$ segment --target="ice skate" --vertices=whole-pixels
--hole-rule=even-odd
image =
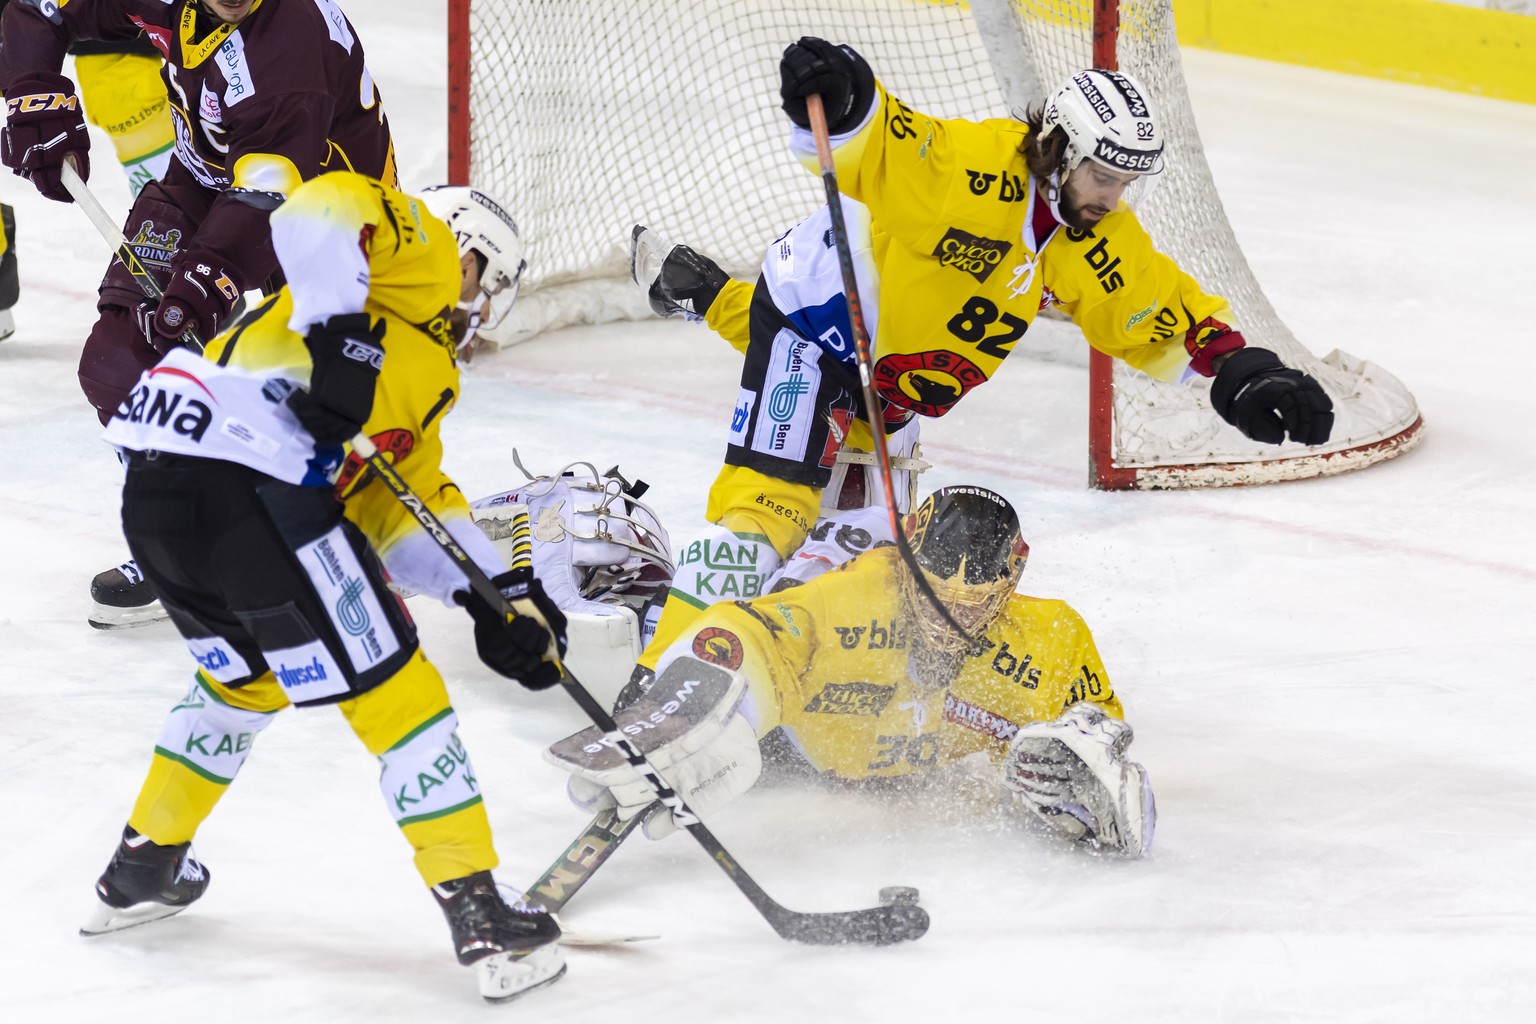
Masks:
[[[564,955],[558,943],[561,932],[553,916],[542,910],[517,910],[505,903],[491,875],[487,870],[433,886],[433,892],[448,921],[459,963],[474,967],[481,995],[490,1002],[502,1002],[556,981],[566,970]]]
[[[646,292],[649,305],[658,316],[667,317],[681,316],[692,322],[701,321],[721,289],[729,280],[729,276],[712,260],[683,245],[670,245],[656,231],[636,224],[632,230],[631,247],[631,277]]]
[[[99,902],[98,907],[80,930],[82,935],[96,935],[120,930],[175,915],[201,897],[209,884],[210,874],[196,859],[190,843],[171,845],[156,844],[127,826],[118,849],[95,887]]]
[[[120,565],[102,572],[92,579],[90,590],[93,603],[93,608],[88,620],[92,627],[105,630],[135,627],[159,621],[167,617],[151,583],[146,579],[134,560],[130,560]]]

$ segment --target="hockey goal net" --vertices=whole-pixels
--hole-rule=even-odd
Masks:
[[[787,43],[805,34],[851,44],[867,57],[888,89],[918,110],[938,116],[980,119],[1024,111],[1075,70],[1115,66],[1138,75],[1158,100],[1166,125],[1168,170],[1139,215],[1160,247],[1211,291],[1229,298],[1244,336],[1318,378],[1336,402],[1333,440],[1320,448],[1252,443],[1210,411],[1207,381],[1169,386],[1093,353],[1090,359],[1090,472],[1092,485],[1109,489],[1202,487],[1296,479],[1359,468],[1404,452],[1419,440],[1422,423],[1413,395],[1381,367],[1336,350],[1320,358],[1295,339],[1262,293],[1228,224],[1205,160],[1184,82],[1170,0],[722,0],[630,0],[449,0],[450,178],[511,196],[527,246],[529,267],[515,316],[496,340],[504,344],[568,323],[648,315],[637,289],[626,285],[628,226],[646,222],[708,254],[734,275],[754,278],[768,243],[824,201],[821,181],[790,159],[777,93],[779,56]]]

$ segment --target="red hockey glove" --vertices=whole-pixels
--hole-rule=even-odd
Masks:
[[[228,273],[204,255],[188,252],[179,257],[173,265],[171,275],[161,299],[144,321],[147,339],[157,351],[164,353],[182,344],[182,335],[190,328],[204,343],[216,334],[227,318],[242,293]]]
[[[43,196],[59,202],[74,202],[61,180],[61,168],[66,156],[73,156],[82,181],[89,179],[89,140],[80,102],[72,82],[60,74],[40,71],[19,76],[13,80],[6,98],[7,118],[0,140],[0,160],[18,175],[30,180]]]

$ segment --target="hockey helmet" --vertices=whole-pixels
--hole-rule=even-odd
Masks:
[[[447,224],[454,234],[460,254],[475,253],[480,267],[480,299],[472,302],[471,329],[489,330],[496,327],[506,318],[517,298],[522,275],[526,268],[525,247],[516,223],[495,200],[475,189],[462,186],[433,186],[422,191],[421,196],[432,213]]]
[[[1124,196],[1131,205],[1147,195],[1163,168],[1165,138],[1160,119],[1146,88],[1135,78],[1125,72],[1091,69],[1077,72],[1048,98],[1042,114],[1042,130],[1046,135],[1059,127],[1067,138],[1060,174],[1062,183],[1086,158],[1119,173],[1131,173],[1139,176]]]
[[[903,589],[918,635],[932,647],[952,651],[963,651],[1000,613],[1014,591],[1028,558],[1028,546],[1022,538],[1017,516],[1011,505],[995,492],[976,486],[949,486],[933,492],[904,522],[904,533],[922,573],[934,593],[967,635],[959,635],[929,603],[911,574],[903,579]]]

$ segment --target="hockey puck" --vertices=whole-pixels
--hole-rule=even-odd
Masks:
[[[883,905],[906,904],[917,904],[919,900],[919,892],[917,888],[904,886],[887,886],[879,889],[879,900]]]

